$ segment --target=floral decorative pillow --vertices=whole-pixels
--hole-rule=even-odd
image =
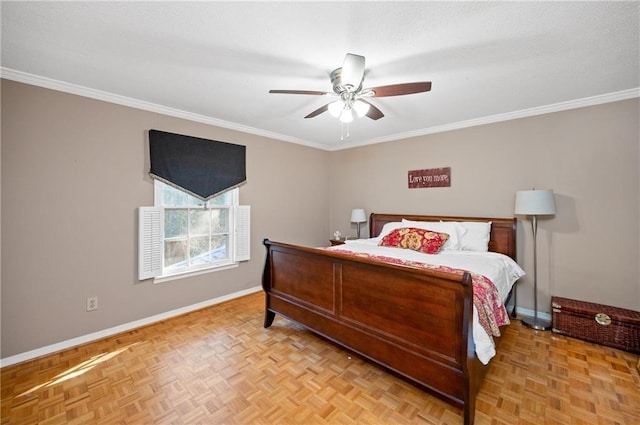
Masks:
[[[417,251],[429,254],[436,254],[449,238],[449,234],[432,231],[427,229],[422,229],[411,227],[404,227],[395,229],[383,237],[379,243],[379,246],[403,248]]]
[[[402,221],[403,227],[413,227],[421,229],[425,229],[437,232],[449,234],[449,239],[442,248],[442,250],[462,250],[462,241],[467,229],[458,222],[434,222],[412,221],[403,218]]]

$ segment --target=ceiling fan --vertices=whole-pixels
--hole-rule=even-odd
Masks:
[[[345,123],[351,122],[354,118],[353,111],[360,117],[366,116],[374,120],[382,118],[384,114],[366,99],[374,97],[384,97],[395,96],[426,92],[431,89],[431,82],[415,82],[390,85],[368,88],[363,88],[362,84],[364,80],[365,64],[365,56],[348,53],[345,57],[342,67],[331,72],[330,77],[334,92],[328,92],[304,90],[270,90],[269,93],[286,94],[319,95],[337,97],[338,99],[319,108],[308,114],[303,118],[312,118],[327,111]]]

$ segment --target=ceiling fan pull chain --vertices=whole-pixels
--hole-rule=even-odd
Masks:
[[[346,138],[348,138],[350,137],[350,133],[349,131],[350,127],[348,126],[351,124],[341,122],[341,141],[344,141],[345,137],[345,125],[346,127]]]

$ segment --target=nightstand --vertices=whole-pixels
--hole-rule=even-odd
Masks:
[[[340,245],[345,243],[344,239],[330,239],[330,243],[332,247],[333,246]]]

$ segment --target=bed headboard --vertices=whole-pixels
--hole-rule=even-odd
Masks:
[[[473,217],[432,216],[420,215],[384,214],[371,213],[369,223],[370,237],[374,237],[378,235],[385,223],[392,222],[400,222],[403,218],[408,220],[417,221],[465,221],[492,222],[490,239],[489,244],[489,251],[501,253],[507,255],[516,260],[516,218]]]

